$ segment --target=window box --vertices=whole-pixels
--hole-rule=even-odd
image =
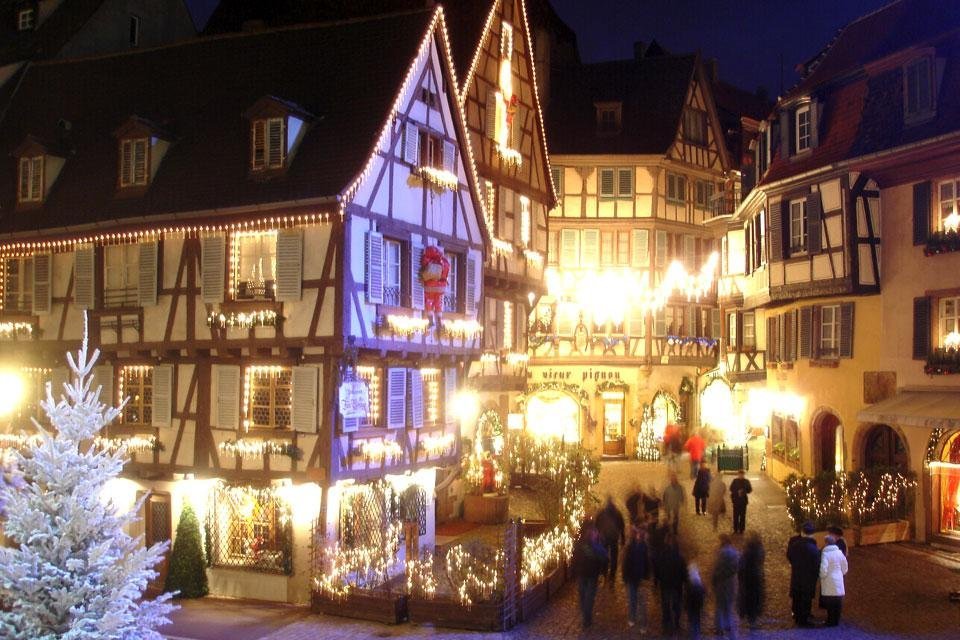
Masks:
[[[892,522],[861,525],[853,525],[853,538],[855,546],[907,541],[911,539],[911,533],[910,520],[897,520]]]
[[[933,350],[927,358],[924,368],[924,373],[928,375],[951,375],[960,373],[960,350],[956,349],[938,348]]]
[[[430,623],[437,626],[482,631],[501,631],[505,629],[505,605],[501,599],[488,602],[474,602],[471,606],[467,607],[454,600],[437,598],[431,599],[410,598],[408,605],[410,621],[414,623]]]
[[[924,255],[929,256],[960,251],[960,233],[953,231],[934,231],[928,238],[924,250]]]
[[[311,608],[313,612],[378,622],[384,624],[398,624],[408,619],[407,595],[384,593],[371,593],[352,591],[342,598],[332,598],[318,591],[313,591],[311,599]]]

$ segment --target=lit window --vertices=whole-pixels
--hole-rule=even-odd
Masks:
[[[809,149],[811,144],[811,133],[810,106],[806,105],[797,109],[795,117],[796,119],[796,150],[798,153]]]
[[[283,167],[286,152],[284,136],[285,119],[281,117],[254,120],[252,124],[252,170],[263,170]]]
[[[139,245],[135,244],[122,244],[105,246],[104,265],[104,305],[109,307],[137,305],[138,301],[139,263]]]
[[[131,425],[151,425],[153,420],[153,367],[147,366],[130,366],[121,368],[120,375],[120,396],[128,399],[123,411],[123,423]]]
[[[18,202],[40,202],[43,198],[43,156],[33,156],[20,158],[19,167],[19,177]]]
[[[17,27],[19,31],[32,30],[35,26],[35,10],[32,8],[24,8],[19,11],[17,17]]]
[[[836,357],[838,353],[840,322],[840,309],[839,305],[827,305],[820,308],[821,315],[820,328],[819,355],[822,357]]]
[[[384,304],[390,306],[400,306],[401,302],[401,286],[402,246],[399,241],[384,238]]]
[[[509,301],[503,301],[503,327],[502,325],[503,340],[502,345],[504,350],[508,350],[512,349],[514,344],[513,335],[513,325],[514,321],[513,310],[513,304]]]
[[[446,290],[443,297],[443,310],[447,312],[456,312],[458,309],[458,281],[461,256],[454,253],[445,253],[450,265]]]
[[[756,344],[755,321],[755,312],[744,312],[742,315],[742,329],[743,347],[754,348]]]
[[[667,173],[667,199],[669,202],[681,204],[686,202],[687,197],[686,190],[686,180],[683,176]]]
[[[425,425],[434,425],[438,423],[439,419],[440,395],[440,371],[437,369],[420,369],[421,377],[424,388],[424,398],[426,399],[424,421]]]
[[[289,508],[271,490],[263,488],[218,486],[214,488],[207,522],[210,532],[210,562],[211,566],[244,568],[277,573],[288,572],[291,566],[292,528],[283,524],[290,518]]]
[[[7,258],[4,262],[3,297],[3,311],[11,313],[31,313],[33,297],[33,259],[29,257],[22,257],[18,258]]]
[[[932,67],[930,57],[922,57],[906,65],[904,72],[905,78],[904,89],[905,115],[907,119],[915,119],[933,115],[934,109],[933,96]]]
[[[122,139],[120,145],[120,187],[141,186],[146,185],[148,168],[147,162],[148,138]]]
[[[939,222],[939,229],[943,231],[949,230],[956,231],[960,220],[960,179],[955,178],[939,183],[939,203],[940,207]]]
[[[234,236],[235,266],[235,299],[273,299],[275,294],[276,246],[277,231],[263,232],[239,233]]]
[[[960,297],[952,297],[940,299],[940,308],[939,319],[940,331],[939,342],[941,347],[947,347],[947,337],[953,334],[960,334]],[[952,341],[956,340],[956,336],[950,340]]]
[[[530,247],[531,237],[531,222],[530,201],[528,196],[519,195],[520,213],[520,239],[522,244],[526,247]]]
[[[381,393],[382,369],[370,366],[357,366],[357,376],[368,384],[368,413],[363,426],[376,426],[380,425],[381,407],[382,400]]]
[[[246,399],[246,417],[245,424],[246,428],[281,429],[288,429],[291,425],[292,393],[292,368],[261,366],[253,366],[246,369],[245,391]]]
[[[790,202],[790,213],[789,217],[790,233],[790,253],[794,254],[806,251],[807,239],[807,234],[805,208],[805,200],[794,200]]]

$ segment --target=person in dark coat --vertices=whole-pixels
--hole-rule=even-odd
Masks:
[[[624,550],[624,556],[622,570],[623,579],[628,591],[628,625],[632,627],[639,622],[641,634],[647,633],[647,607],[646,582],[649,578],[650,568],[650,559],[648,547],[646,541],[646,532],[642,527],[632,526],[630,539]]]
[[[643,507],[647,521],[655,522],[659,519],[660,499],[656,488],[651,484],[649,488],[644,494],[643,501]]]
[[[740,558],[739,553],[733,545],[729,534],[719,534],[720,546],[717,553],[711,578],[715,603],[715,626],[717,634],[736,638],[737,632],[737,623],[733,613],[736,600],[738,570]]]
[[[642,525],[645,518],[643,503],[645,498],[643,491],[638,484],[627,497],[625,501],[628,513],[630,524],[638,526]]]
[[[831,526],[827,528],[827,532],[834,537],[835,543],[844,556],[847,557],[848,553],[847,545],[844,538],[843,539],[844,532],[842,528],[838,526]]]
[[[792,603],[792,611],[795,623],[802,627],[810,626],[810,618],[812,603],[815,593],[820,570],[820,553],[816,541],[813,537],[814,527],[813,522],[807,522],[802,526],[801,534],[793,536],[788,542],[787,549],[787,557],[791,566],[791,573],[790,592]]]
[[[701,579],[697,565],[691,562],[688,567],[688,575],[684,597],[684,604],[687,614],[689,637],[693,640],[699,640],[701,631],[702,612],[705,599],[706,591]]]
[[[577,544],[575,545],[571,562],[573,572],[578,581],[579,604],[584,628],[590,627],[592,623],[594,605],[599,577],[606,572],[608,561],[606,551],[600,543],[599,534],[593,524],[586,524],[582,529]]]
[[[751,629],[757,629],[757,621],[762,612],[765,598],[765,587],[764,566],[765,552],[761,537],[757,532],[751,532],[748,536],[740,560],[738,575],[739,586],[738,597],[738,611],[740,616],[746,619]]]
[[[746,513],[748,501],[748,494],[752,492],[752,486],[749,480],[745,478],[745,473],[743,469],[740,469],[736,478],[731,483],[729,489],[733,510],[733,527],[734,533],[742,533],[745,531],[746,518]]]
[[[679,631],[683,587],[687,577],[686,562],[681,554],[674,534],[668,532],[662,548],[654,559],[654,571],[655,579],[660,591],[663,634],[667,636],[673,635]]]
[[[619,551],[619,546],[625,542],[625,523],[622,514],[613,502],[612,497],[607,496],[606,503],[595,518],[595,524],[603,545],[606,550],[609,561],[609,578],[608,585],[613,586],[618,563]]]
[[[696,511],[697,515],[706,515],[707,511],[707,501],[711,480],[711,474],[708,465],[706,461],[702,461],[696,474],[692,492],[695,502]]]

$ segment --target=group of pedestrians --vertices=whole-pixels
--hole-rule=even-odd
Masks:
[[[790,592],[793,618],[796,625],[802,627],[812,626],[811,619],[812,604],[815,597],[818,579],[820,584],[820,607],[827,612],[826,626],[835,626],[839,624],[845,591],[844,578],[848,570],[847,549],[842,529],[830,527],[822,549],[818,548],[817,542],[813,535],[815,527],[813,523],[807,522],[802,525],[800,533],[789,539],[786,556],[791,566]]]

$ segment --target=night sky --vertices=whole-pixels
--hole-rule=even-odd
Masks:
[[[781,86],[781,55],[783,63],[783,87],[788,89],[797,79],[794,67],[817,53],[831,40],[839,28],[859,16],[887,4],[885,0],[551,0],[560,17],[576,31],[582,60],[589,62],[630,57],[636,40],[648,42],[654,38],[670,52],[685,53],[700,50],[704,56],[718,58],[720,78],[750,91],[765,85],[771,97],[778,96]],[[218,0],[188,0],[198,25],[203,26]]]

